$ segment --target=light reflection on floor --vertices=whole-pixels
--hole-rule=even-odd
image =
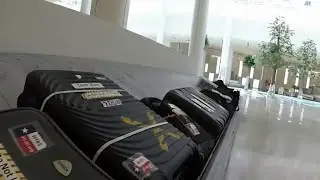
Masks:
[[[320,103],[288,97],[279,96],[277,95],[273,98],[267,97],[266,93],[242,91],[241,108],[238,113],[242,113],[244,118],[239,120],[240,126],[237,132],[230,160],[226,180],[310,180],[320,180],[320,174]]]

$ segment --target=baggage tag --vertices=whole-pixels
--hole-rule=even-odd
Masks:
[[[143,180],[148,177],[153,173],[159,170],[158,169],[149,159],[148,159],[141,153],[135,153],[133,156],[129,157],[126,161],[122,162],[123,167],[140,180]]]

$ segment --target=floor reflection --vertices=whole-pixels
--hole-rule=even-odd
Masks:
[[[243,91],[241,100],[239,113],[243,114],[243,119],[236,119],[240,121],[240,126],[237,132],[235,141],[230,159],[226,180],[262,180],[266,179],[279,180],[316,180],[320,179],[320,155],[318,155],[320,151],[320,119],[318,114],[320,103],[313,102],[286,97],[276,95],[274,98],[268,97],[267,94],[258,92],[249,92]]]

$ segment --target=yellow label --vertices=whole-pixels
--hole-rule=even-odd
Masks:
[[[163,151],[168,151],[169,149],[168,145],[165,140],[165,136],[162,134],[166,134],[168,137],[177,139],[181,139],[181,135],[178,133],[167,132],[161,133],[165,130],[159,127],[156,127],[152,129],[153,133],[154,136],[158,138],[158,140],[160,147]],[[142,127],[140,128],[146,127],[150,125],[156,124],[156,121],[154,116],[154,112],[147,112],[146,116],[147,115],[149,122],[148,124],[145,124],[141,122],[134,120],[131,119],[127,117],[121,117],[121,121],[125,123],[130,125],[137,126]]]
[[[177,133],[167,132],[167,134],[168,136],[174,138],[179,139],[182,137]]]
[[[121,119],[124,123],[135,126],[138,125],[142,124],[142,123],[131,119],[127,117],[121,117]]]
[[[0,146],[0,180],[27,180],[24,175],[20,172],[20,170],[16,165],[14,161],[13,161],[11,157],[5,149],[3,145],[1,143]]]
[[[158,138],[159,143],[160,147],[163,151],[168,151],[168,145],[165,141],[165,139],[163,135],[160,135]]]

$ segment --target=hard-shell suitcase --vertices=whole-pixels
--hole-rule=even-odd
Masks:
[[[11,180],[63,180],[67,179],[74,180],[88,179],[103,180],[112,179],[89,160],[64,134],[52,120],[49,116],[35,109],[27,108],[0,111],[0,127],[1,131],[0,142],[0,179]]]
[[[99,166],[109,174],[116,179],[195,179],[201,169],[202,161],[201,156],[196,145],[193,141],[156,114],[112,81],[101,74],[87,72],[55,71],[35,71],[30,73],[27,77],[25,87],[23,92],[19,97],[18,106],[29,106],[41,109],[49,114],[60,127],[81,150]]]

